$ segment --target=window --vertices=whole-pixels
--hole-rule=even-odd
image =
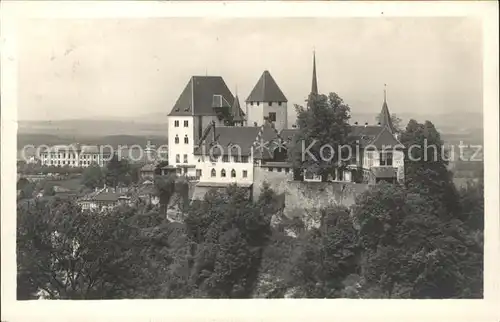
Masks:
[[[229,158],[228,155],[224,155],[222,158],[222,162],[229,162]]]
[[[175,121],[174,122],[174,127],[179,127],[179,121],[177,120]]]
[[[213,95],[213,101],[212,106],[215,107],[222,107],[222,95]]]
[[[216,177],[216,171],[217,170],[213,169],[211,171],[211,177]]]
[[[268,170],[269,172],[273,172],[273,168],[271,167],[269,167]]]
[[[269,102],[268,105],[271,106],[272,106],[272,102]]]
[[[243,176],[243,178],[247,178],[247,170],[243,170],[242,174]]]
[[[289,173],[289,168],[285,168],[285,173]]]
[[[184,122],[184,127],[188,127],[189,122],[190,121],[186,120]]]
[[[185,154],[183,156],[183,161],[184,163],[188,163],[188,156],[189,155]]]
[[[233,168],[231,171],[231,177],[234,178],[236,177],[236,172]]]
[[[252,101],[250,103],[253,107],[254,102]]]
[[[202,170],[200,169],[196,169],[196,177],[198,177],[198,178],[202,176]]]
[[[221,171],[221,177],[226,177],[226,172],[223,168]]]
[[[176,154],[176,163],[180,163],[180,155],[178,154]]]
[[[244,163],[248,163],[248,157],[246,156],[242,156],[241,158],[241,162]]]
[[[277,170],[277,172],[282,172],[282,168],[280,167],[278,167]]]
[[[217,162],[217,157],[212,155],[209,156],[210,162],[214,163]]]
[[[282,106],[282,102],[278,102],[278,105],[281,106]]]
[[[380,155],[380,165],[383,166],[392,166],[393,164],[393,159],[392,152],[381,152]]]
[[[189,140],[187,135],[185,135],[184,139],[184,143],[187,144],[189,143]]]
[[[269,120],[273,122],[277,121],[276,120],[276,113],[274,112],[270,112],[269,115]]]
[[[178,144],[179,142],[179,138],[177,134],[175,137],[175,144]]]
[[[259,104],[261,103],[257,102],[257,106],[261,105]]]

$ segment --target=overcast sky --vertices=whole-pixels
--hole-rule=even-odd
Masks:
[[[449,112],[482,111],[482,45],[480,21],[460,18],[289,18],[247,19],[158,18],[154,19],[33,20],[19,25],[19,45],[18,111],[20,120],[45,119],[130,117],[152,113],[168,114],[191,75],[221,75],[234,94],[236,88],[242,104],[263,71],[269,70],[291,104],[302,104],[311,87],[312,51],[316,50],[319,92],[337,92],[350,106],[353,113],[378,112],[382,104],[384,83],[387,84],[389,109],[394,113],[414,112],[425,114]]]

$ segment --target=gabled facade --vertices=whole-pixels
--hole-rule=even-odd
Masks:
[[[287,128],[288,121],[287,108],[287,99],[268,70],[265,70],[262,75],[246,100],[246,108],[247,122],[248,126],[262,126],[268,119],[275,124],[276,129],[280,130]]]
[[[213,122],[222,126],[231,120],[231,108],[233,107],[235,99],[222,77],[218,76],[193,76],[186,85],[168,116],[168,143],[169,149],[168,158],[169,166],[177,169],[177,173],[195,177],[195,170],[196,164],[193,152],[195,146],[200,139],[205,128]],[[243,116],[243,112],[240,108],[239,114]]]

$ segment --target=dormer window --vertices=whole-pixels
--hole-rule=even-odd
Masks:
[[[272,102],[269,102],[268,105],[271,106],[272,106]]]
[[[278,102],[278,105],[281,106],[282,106],[282,102]]]
[[[252,100],[250,103],[253,107],[254,103]]]
[[[222,95],[213,95],[213,99],[212,106],[215,107],[222,107]]]

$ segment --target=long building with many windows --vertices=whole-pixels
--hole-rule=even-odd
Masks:
[[[58,145],[50,147],[40,152],[40,156],[41,164],[47,166],[58,166],[62,167],[66,166],[73,167],[87,167],[93,164],[100,166],[104,166],[105,160],[103,153],[98,146],[73,144],[69,145]]]

